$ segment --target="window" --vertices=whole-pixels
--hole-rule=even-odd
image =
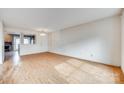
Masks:
[[[24,44],[35,44],[35,36],[33,35],[24,35]]]

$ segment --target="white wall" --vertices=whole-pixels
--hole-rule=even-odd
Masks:
[[[121,67],[124,73],[124,10],[121,17],[122,21],[120,22],[122,22],[121,26],[122,26],[121,39]]]
[[[79,58],[82,59],[91,60],[93,61],[102,63],[107,64],[119,66],[121,65],[121,57],[120,59],[121,53],[121,37],[120,39],[121,33],[121,20],[120,16],[116,16],[114,17],[107,18],[100,20],[94,21],[94,22],[81,25],[59,31],[49,34],[49,50],[50,52],[54,52],[60,54],[66,55]]]
[[[22,29],[16,28],[5,28],[5,31],[8,33],[13,33],[18,34],[16,33],[24,35],[25,34],[26,35],[30,35],[31,34],[36,36],[36,44],[32,45],[27,45],[21,44],[20,47],[20,55],[24,55],[36,53],[45,52],[49,49],[48,48],[47,46],[48,46],[47,42],[48,44],[47,39],[47,35],[45,36],[41,36],[40,37],[39,32],[35,31]]]
[[[20,54],[23,55],[32,54],[37,53],[44,52],[48,51],[48,47],[46,46],[48,46],[47,41],[47,36],[42,36],[42,37],[38,34],[36,34],[36,44],[32,45],[23,45],[23,43],[20,47]]]
[[[0,64],[2,64],[4,59],[4,48],[3,45],[4,47],[3,42],[3,26],[1,20],[0,22]]]

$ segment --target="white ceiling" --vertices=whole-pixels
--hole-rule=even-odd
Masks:
[[[43,8],[34,8],[28,9],[22,8],[18,9],[14,8],[16,9],[0,9],[0,15],[6,27],[16,27],[28,29],[33,29],[35,30],[44,28],[46,29],[50,29],[52,31],[61,29],[76,25],[85,23],[100,19],[107,17],[113,16],[119,14],[121,11],[121,9],[117,8],[69,8],[56,8],[52,9],[52,8],[47,9]]]

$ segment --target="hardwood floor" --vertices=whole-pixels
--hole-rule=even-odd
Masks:
[[[42,53],[24,56],[23,55],[20,59],[18,56],[19,55],[15,53],[11,59],[4,61],[6,62],[2,65],[0,65],[0,83],[5,84],[14,84],[12,83],[19,84],[64,84],[90,84],[101,84],[105,83],[109,84],[118,83],[124,83],[124,76],[122,73],[121,69],[118,67],[110,66],[92,62],[81,60],[75,58],[59,55],[52,53]]]

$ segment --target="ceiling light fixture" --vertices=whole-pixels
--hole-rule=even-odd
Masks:
[[[40,36],[46,36],[46,33],[40,33]]]

